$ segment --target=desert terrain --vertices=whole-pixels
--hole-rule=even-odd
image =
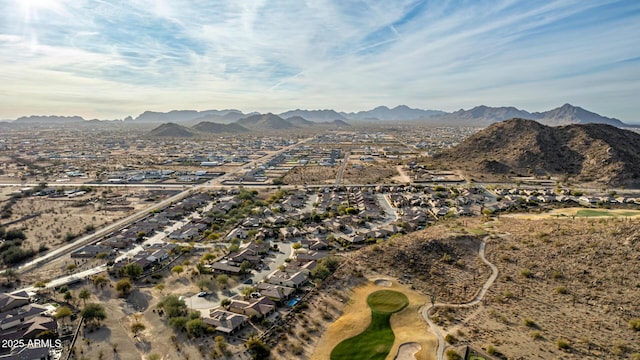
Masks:
[[[584,359],[617,358],[638,358],[640,351],[640,334],[631,328],[631,320],[640,317],[640,269],[640,233],[635,219],[621,218],[547,218],[535,220],[514,218],[502,216],[498,219],[479,217],[463,221],[450,220],[410,235],[396,238],[346,255],[347,260],[336,274],[337,282],[344,289],[338,293],[329,291],[327,295],[309,303],[309,315],[327,313],[336,318],[332,324],[319,326],[328,330],[319,333],[320,340],[309,339],[307,343],[317,344],[314,351],[303,345],[298,357],[327,359],[333,345],[367,325],[352,320],[368,308],[357,305],[367,296],[357,295],[375,286],[365,279],[373,277],[397,278],[419,294],[425,303],[435,296],[438,303],[462,304],[472,300],[488,276],[489,270],[474,253],[481,238],[488,234],[485,257],[499,268],[499,276],[479,304],[463,308],[441,306],[430,316],[447,337],[448,345],[462,353],[465,344],[499,358],[518,359],[549,358]],[[414,254],[413,259],[401,259],[405,254]],[[433,345],[428,353],[433,355],[436,349]],[[344,274],[363,274],[362,278]],[[452,256],[455,260],[447,260],[444,254]],[[280,358],[289,353],[281,350]],[[282,344],[275,349],[285,349]]]

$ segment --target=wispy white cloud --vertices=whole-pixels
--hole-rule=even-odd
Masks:
[[[0,0],[0,43],[0,110],[0,119],[35,113],[79,114],[88,117],[121,117],[151,109],[193,108],[198,109],[234,107],[250,111],[280,111],[292,108],[333,108],[346,111],[359,110],[383,104],[393,106],[402,103],[417,107],[451,110],[480,104],[511,105],[539,111],[568,101],[625,119],[640,120],[634,96],[640,89],[640,60],[640,48],[634,35],[640,34],[640,3],[632,0],[612,1],[605,4],[596,0],[530,2],[510,0],[469,2],[413,0],[394,1],[374,0],[350,1],[328,0],[176,1],[170,0],[98,1],[40,1]]]

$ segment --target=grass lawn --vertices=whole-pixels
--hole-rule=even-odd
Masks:
[[[371,323],[363,332],[356,336],[343,341],[336,346],[331,353],[331,360],[346,359],[352,360],[365,359],[385,359],[393,345],[395,337],[390,325],[390,318],[392,314],[401,310],[409,304],[408,298],[403,294],[399,292],[391,290],[380,290],[370,294],[367,299],[367,303],[371,309],[372,314]]]
[[[578,210],[576,214],[577,217],[598,217],[607,216],[611,217],[622,216],[634,216],[640,213],[637,211],[621,211],[613,212],[606,210]]]

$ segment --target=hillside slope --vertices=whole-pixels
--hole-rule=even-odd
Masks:
[[[624,185],[637,186],[640,181],[640,134],[603,124],[577,124],[558,127],[549,127],[532,120],[512,119],[494,124],[466,139],[455,147],[434,155],[433,160],[440,165],[467,171],[472,176],[478,174],[503,175],[568,176],[578,181],[593,182],[616,186]]]

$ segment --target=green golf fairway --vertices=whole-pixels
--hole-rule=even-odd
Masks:
[[[363,332],[356,336],[345,340],[338,344],[333,350],[331,354],[331,360],[348,359],[358,360],[361,359],[385,359],[392,347],[395,337],[390,324],[390,318],[392,314],[401,310],[409,304],[408,298],[403,294],[399,292],[390,290],[380,290],[370,294],[367,299],[367,303],[372,310],[372,316],[371,323]]]

